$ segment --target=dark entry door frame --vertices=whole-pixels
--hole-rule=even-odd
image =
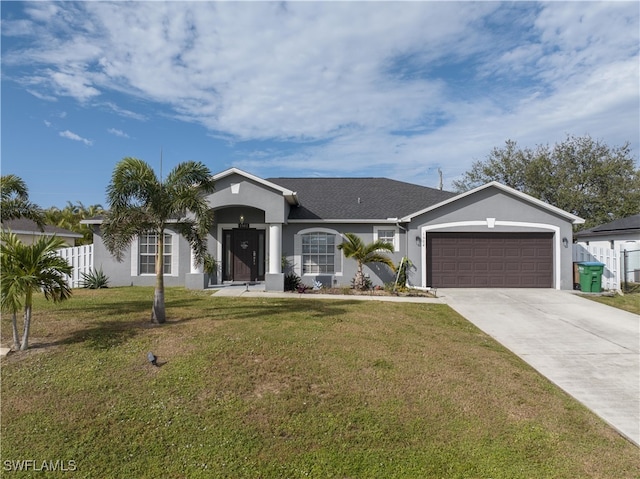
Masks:
[[[264,280],[264,269],[265,231],[252,228],[235,228],[223,231],[223,277],[224,281],[246,282],[260,281]]]

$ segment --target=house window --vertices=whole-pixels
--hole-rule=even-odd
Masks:
[[[157,249],[157,233],[148,233],[140,236],[138,252],[139,256],[139,274],[155,274],[155,260]],[[170,275],[172,272],[172,235],[165,233],[164,238],[163,265],[163,273]]]
[[[398,230],[397,228],[381,227],[374,227],[374,241],[378,240],[383,241],[390,244],[394,247],[394,251],[399,251],[399,243]]]
[[[335,235],[323,232],[315,232],[302,235],[302,274],[318,274],[327,273],[331,274],[335,272]]]

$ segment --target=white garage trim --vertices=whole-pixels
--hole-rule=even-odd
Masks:
[[[454,222],[431,225],[421,227],[421,258],[422,272],[421,283],[423,288],[427,288],[426,239],[427,232],[431,231],[462,227],[477,226],[485,226],[489,229],[498,226],[516,227],[528,229],[538,229],[554,231],[554,238],[553,242],[554,246],[554,288],[559,290],[561,282],[561,250],[560,227],[555,225],[539,223],[520,222],[495,220],[493,217],[486,220],[481,220]]]

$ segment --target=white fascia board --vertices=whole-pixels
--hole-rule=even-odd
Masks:
[[[495,187],[507,193],[561,216],[566,218],[574,224],[583,224],[585,220],[559,208],[544,202],[529,195],[502,184],[496,181],[491,182],[468,191],[444,201],[414,213],[406,216],[399,221],[404,222],[410,222],[413,218],[446,205],[454,202],[488,188]]]
[[[95,224],[102,224],[104,220],[101,218],[91,218],[89,219],[84,219],[80,221],[80,224],[90,225]]]
[[[16,229],[4,228],[3,226],[2,230],[6,232],[10,232],[16,234],[28,235],[41,236],[47,236],[45,237],[54,236],[72,238],[81,238],[84,236],[82,234],[76,233],[70,231],[66,232],[57,231],[48,231],[32,230]]]
[[[400,221],[394,218],[392,219],[289,219],[288,223],[292,224],[296,223],[301,224],[316,224],[320,223],[343,224],[391,224],[395,225]]]
[[[88,219],[82,220],[81,219],[80,224],[85,224],[89,225],[96,224],[103,224],[104,220],[104,218],[94,218],[92,219]],[[165,222],[167,224],[174,224],[179,223],[179,219],[170,219]],[[82,235],[78,236],[82,238]]]
[[[277,191],[280,191],[288,202],[292,205],[298,205],[297,192],[292,191],[281,186],[246,172],[235,167],[232,167],[224,171],[213,175],[213,180],[216,181],[222,178],[235,174],[239,175]]]

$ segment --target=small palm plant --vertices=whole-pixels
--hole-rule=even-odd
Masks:
[[[97,289],[108,288],[108,284],[109,280],[108,276],[103,272],[102,268],[98,269],[94,268],[88,272],[82,273],[82,286],[87,289]]]
[[[12,325],[14,349],[24,350],[28,349],[28,340],[32,316],[33,295],[42,291],[46,299],[56,302],[65,300],[71,297],[71,290],[67,283],[67,277],[72,273],[72,268],[66,260],[56,254],[56,250],[65,246],[64,241],[56,237],[40,237],[35,243],[27,245],[21,242],[14,233],[2,233],[0,237],[0,270],[2,277],[0,285],[0,302],[2,310],[12,315]],[[24,307],[24,317],[22,342],[18,336],[17,312]]]
[[[352,233],[345,233],[346,241],[336,247],[344,252],[345,257],[355,259],[357,263],[357,271],[353,283],[355,289],[362,290],[366,289],[367,282],[363,270],[364,264],[375,263],[381,263],[386,265],[395,271],[395,266],[393,262],[383,251],[394,252],[394,246],[382,240],[378,240],[372,243],[365,244],[360,237]]]

